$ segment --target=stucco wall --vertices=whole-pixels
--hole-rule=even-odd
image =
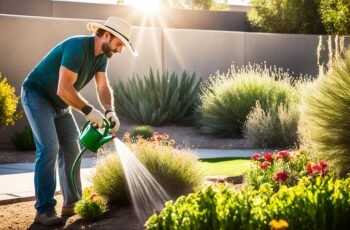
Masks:
[[[135,26],[153,26],[165,28],[197,29],[210,30],[245,31],[250,31],[251,29],[246,17],[246,12],[238,11],[225,11],[189,10],[166,8],[153,14],[150,14],[132,6],[111,4],[103,4],[45,0],[0,0],[0,14],[13,14],[33,16],[41,16],[65,18],[96,19],[104,20],[109,16],[116,15],[127,20]]]
[[[149,68],[173,71],[180,73],[185,70],[195,73],[204,80],[217,71],[225,72],[229,69],[232,62],[239,66],[243,64],[268,62],[268,64],[289,69],[297,75],[301,74],[317,74],[316,51],[319,37],[315,35],[295,35],[216,31],[154,28],[144,27],[134,27],[133,41],[140,54],[139,58],[133,58],[125,49],[122,54],[118,54],[110,60],[108,71],[109,77],[113,83],[121,79],[127,79],[134,73],[143,75],[148,72]],[[62,19],[47,17],[37,17],[6,15],[0,15],[0,31],[7,31],[0,38],[0,71],[16,89],[17,94],[19,95],[21,83],[29,72],[52,47],[67,37],[82,34],[90,34],[86,29],[86,24],[91,20],[75,19]],[[14,131],[21,130],[26,123],[25,119],[17,122],[14,128],[8,127],[0,131],[0,135],[4,137],[0,139],[0,143],[8,142]],[[94,84],[92,81],[82,92],[85,97],[97,106],[97,100],[95,94]],[[81,115],[77,115],[80,125],[85,120]]]

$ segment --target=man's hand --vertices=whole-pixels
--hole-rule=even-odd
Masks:
[[[116,133],[119,129],[120,127],[120,123],[118,118],[116,114],[113,110],[109,109],[107,111],[106,109],[105,115],[108,120],[110,123],[110,128],[112,132]]]
[[[86,118],[91,122],[93,126],[97,126],[98,128],[102,128],[103,126],[103,121],[104,117],[102,113],[94,108],[92,108],[90,112],[86,115]]]

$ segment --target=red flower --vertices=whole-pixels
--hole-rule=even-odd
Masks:
[[[270,166],[272,164],[268,161],[264,161],[260,166],[260,168],[263,168],[261,169],[266,170],[266,168]]]
[[[162,134],[161,136],[160,134],[156,136],[157,141],[161,141],[162,139]]]
[[[288,158],[289,157],[289,153],[286,151],[281,151],[277,154],[283,158]]]
[[[312,173],[315,174],[323,172],[322,171],[322,167],[320,165],[316,164],[312,166]]]
[[[312,171],[312,163],[310,162],[308,162],[305,168],[305,169],[307,173],[311,173]]]
[[[274,180],[276,181],[280,181],[284,182],[288,179],[288,175],[287,172],[283,171],[276,173],[275,177],[274,175]]]
[[[268,152],[268,154],[267,152],[265,156],[264,156],[266,161],[271,161],[273,158],[273,154]]]
[[[254,153],[251,157],[252,159],[256,161],[261,159],[262,158],[261,154],[257,153]]]
[[[326,162],[322,161],[321,160],[319,164],[322,168],[323,169],[324,169],[328,167],[328,164]]]

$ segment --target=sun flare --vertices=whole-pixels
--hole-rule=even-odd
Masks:
[[[134,5],[140,10],[145,12],[149,14],[153,14],[159,11],[161,7],[161,0],[144,0],[140,1],[140,0],[138,1],[134,1],[133,4]]]

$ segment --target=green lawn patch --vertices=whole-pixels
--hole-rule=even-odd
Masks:
[[[243,172],[250,167],[251,162],[250,158],[216,158],[214,159],[202,159],[200,160],[200,164],[201,166],[204,171],[204,175],[206,176],[221,175],[233,176],[242,175]]]

